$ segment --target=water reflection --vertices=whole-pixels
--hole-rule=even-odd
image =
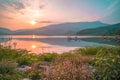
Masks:
[[[77,37],[77,41],[75,37],[75,40],[71,40],[69,41],[68,42],[67,37],[63,36],[51,36],[53,37],[47,36],[49,37],[45,36],[40,36],[30,35],[28,36],[14,36],[13,35],[12,40],[8,40],[8,38],[5,38],[3,39],[0,37],[1,44],[6,46],[11,45],[11,48],[18,49],[18,48],[25,49],[26,49],[32,52],[37,53],[53,52],[57,52],[60,53],[65,52],[71,50],[75,50],[73,49],[78,48],[86,46],[104,46],[113,45],[117,45],[119,44],[113,41],[101,41],[99,37],[89,37],[89,38],[84,36],[80,37]]]
[[[36,45],[32,45],[32,47],[34,50],[37,46]]]
[[[32,38],[35,39],[36,37],[37,36],[33,35]]]

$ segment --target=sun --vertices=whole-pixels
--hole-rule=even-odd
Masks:
[[[29,22],[31,23],[29,24],[35,25],[37,22],[33,20]]]

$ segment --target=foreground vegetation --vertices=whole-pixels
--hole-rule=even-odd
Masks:
[[[47,53],[36,55],[28,51],[20,49],[13,49],[2,47],[0,49],[0,80],[22,80],[26,79],[33,80],[120,80],[120,47],[88,47],[77,49],[73,51],[67,52],[62,54],[52,53]]]

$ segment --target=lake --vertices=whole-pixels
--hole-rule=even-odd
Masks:
[[[0,36],[0,44],[6,46],[12,45],[11,46],[13,47],[11,48],[22,49],[26,49],[37,54],[37,53],[40,54],[38,53],[53,52],[61,53],[65,52],[79,48],[87,46],[115,46],[120,45],[116,42],[111,40],[104,40],[99,36],[44,36],[28,35],[15,35],[13,36]]]

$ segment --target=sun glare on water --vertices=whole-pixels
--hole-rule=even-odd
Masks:
[[[34,50],[37,46],[36,45],[32,45],[32,47]]]

